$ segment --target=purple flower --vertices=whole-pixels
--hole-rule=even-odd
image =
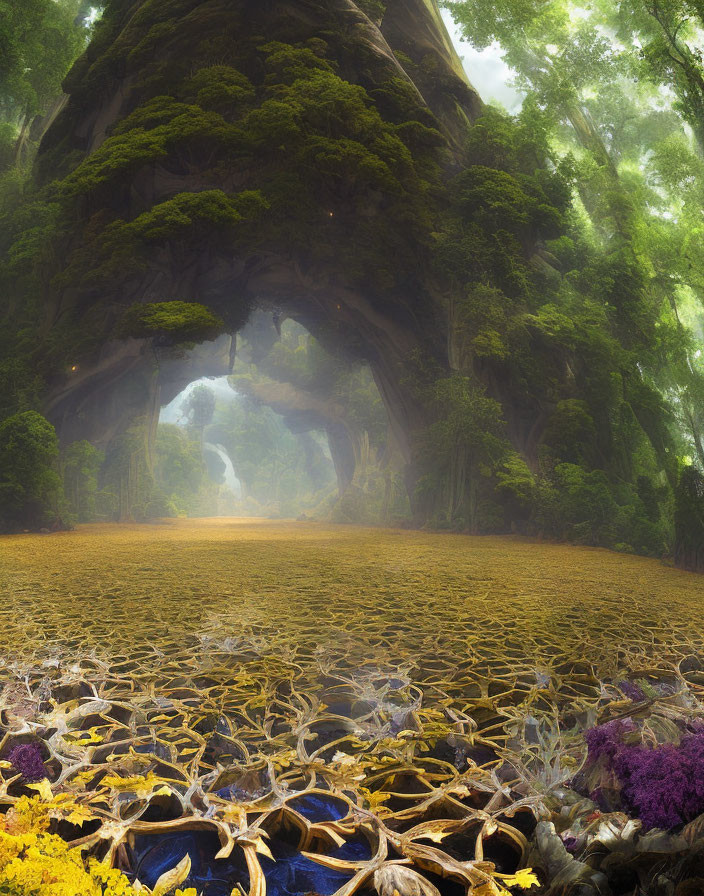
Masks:
[[[587,730],[584,735],[588,748],[588,757],[591,762],[596,762],[603,756],[610,763],[619,751],[624,747],[624,736],[637,730],[635,725],[631,719],[618,719]]]
[[[613,768],[622,786],[622,799],[627,812],[640,816],[645,830],[655,827],[666,829],[688,822],[704,811],[704,734],[692,734],[682,738],[680,745],[666,744],[651,749],[640,745],[626,746],[614,757]]]
[[[562,836],[563,843],[567,851],[573,854],[577,848],[578,844],[577,838],[573,836]]]
[[[646,695],[640,686],[634,682],[625,680],[618,683],[618,687],[627,698],[634,702],[639,702],[646,699]]]
[[[29,782],[36,782],[46,777],[46,770],[44,764],[40,747],[35,743],[26,743],[15,746],[8,755],[8,760],[21,775]]]
[[[680,744],[665,744],[655,747],[647,747],[640,743],[626,743],[626,736],[638,730],[631,719],[612,721],[584,732],[588,747],[588,760],[591,765],[601,762],[615,777],[620,788],[620,804],[624,811],[641,819],[644,830],[655,828],[669,829],[690,821],[704,812],[704,731],[699,730],[683,735]],[[590,796],[602,807],[601,789],[597,788]]]

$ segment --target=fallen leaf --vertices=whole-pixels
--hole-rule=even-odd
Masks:
[[[507,877],[501,877],[501,883],[508,887],[518,887],[524,889],[529,889],[540,884],[538,879],[531,869],[521,869],[514,874]]]
[[[40,781],[41,782],[29,784],[28,787],[33,790],[37,791],[42,800],[46,802],[51,802],[53,798],[53,794],[50,782],[46,777]]]
[[[165,896],[186,880],[191,871],[191,862],[190,855],[186,854],[182,860],[171,870],[166,872],[160,876],[152,892],[152,896]]]

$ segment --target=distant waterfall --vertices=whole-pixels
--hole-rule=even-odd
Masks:
[[[240,481],[237,477],[231,460],[229,455],[223,446],[219,444],[205,443],[204,449],[210,451],[219,456],[225,465],[225,486],[233,492],[237,498],[241,498],[242,493],[242,489]]]

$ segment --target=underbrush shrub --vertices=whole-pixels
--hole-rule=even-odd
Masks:
[[[664,743],[653,746],[643,744],[640,730],[633,720],[625,718],[599,725],[585,732],[588,751],[586,774],[592,797],[604,810],[621,811],[641,819],[645,831],[654,828],[671,829],[691,821],[704,812],[704,730],[684,731],[678,743]]]
[[[546,474],[537,479],[535,489],[535,510],[531,522],[537,531],[547,536],[580,544],[604,547],[623,552],[662,557],[670,551],[670,539],[667,520],[660,510],[660,499],[654,488],[650,489],[642,484],[638,487],[627,485],[617,489],[602,470],[588,470],[579,464],[559,463]],[[641,496],[641,491],[647,496],[645,502]]]
[[[62,483],[56,468],[59,450],[57,436],[53,426],[37,411],[25,411],[9,417],[0,423],[0,530],[11,531],[25,529],[36,530],[43,527],[63,528],[64,503]]]
[[[173,501],[167,496],[161,492],[155,490],[155,493],[146,501],[135,508],[134,513],[136,522],[142,522],[164,518],[173,518],[178,516],[179,512]]]

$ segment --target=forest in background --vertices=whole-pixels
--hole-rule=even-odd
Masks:
[[[386,97],[350,93],[319,49],[270,47],[266,58],[281,106],[268,111],[284,117],[306,98],[307,81],[332,92],[341,144],[349,128],[385,129],[384,147],[357,133],[358,148],[329,162],[398,196],[398,220],[413,219],[426,264],[432,267],[447,325],[447,368],[419,355],[410,384],[429,421],[417,441],[421,467],[410,499],[424,502],[427,526],[474,531],[520,531],[660,556],[675,553],[684,566],[704,564],[704,356],[704,220],[704,77],[701,9],[694,3],[511,3],[447,3],[469,41],[479,48],[498,44],[525,97],[517,117],[487,106],[465,137],[469,165],[448,181],[440,175],[432,116],[419,123],[402,90]],[[137,142],[156,131],[178,119],[163,100],[105,142],[99,158],[63,160],[50,179],[36,174],[35,152],[62,105],[62,81],[97,27],[96,51],[130,4],[112,2],[103,15],[89,3],[36,0],[3,9],[0,24],[0,277],[5,325],[0,340],[0,513],[5,529],[44,527],[72,520],[199,511],[198,492],[210,488],[201,446],[162,428],[153,446],[140,420],[103,454],[85,441],[62,446],[42,412],[45,383],[86,341],[77,325],[46,340],[41,318],[42,300],[78,206],[136,154],[154,151]],[[262,379],[287,384],[326,399],[344,384],[345,430],[358,457],[339,482],[338,515],[349,521],[399,522],[405,515],[402,476],[379,397],[353,358],[339,358],[333,378],[323,352],[292,352],[283,337],[237,377],[244,392]],[[165,296],[154,320],[125,313],[123,333],[155,340],[172,353],[226,328],[209,310]],[[266,142],[283,119],[256,118],[248,84],[211,65],[189,89],[206,115],[198,128],[213,128],[213,116],[234,114],[248,123],[248,140]],[[158,225],[162,239],[171,221],[138,219],[120,223],[71,258],[68,275],[80,279],[99,264],[114,275],[116,261],[147,248]],[[529,453],[517,450],[509,435],[513,411],[497,384],[508,384],[513,404],[535,414],[537,445]],[[200,209],[199,219],[219,228],[225,208]],[[230,426],[228,453],[235,455],[237,422],[213,419],[212,427]],[[375,22],[383,17],[383,4],[359,3]],[[263,416],[264,401],[249,396],[250,417]],[[170,480],[190,464],[190,486]],[[381,260],[370,255],[363,260],[386,276]]]

